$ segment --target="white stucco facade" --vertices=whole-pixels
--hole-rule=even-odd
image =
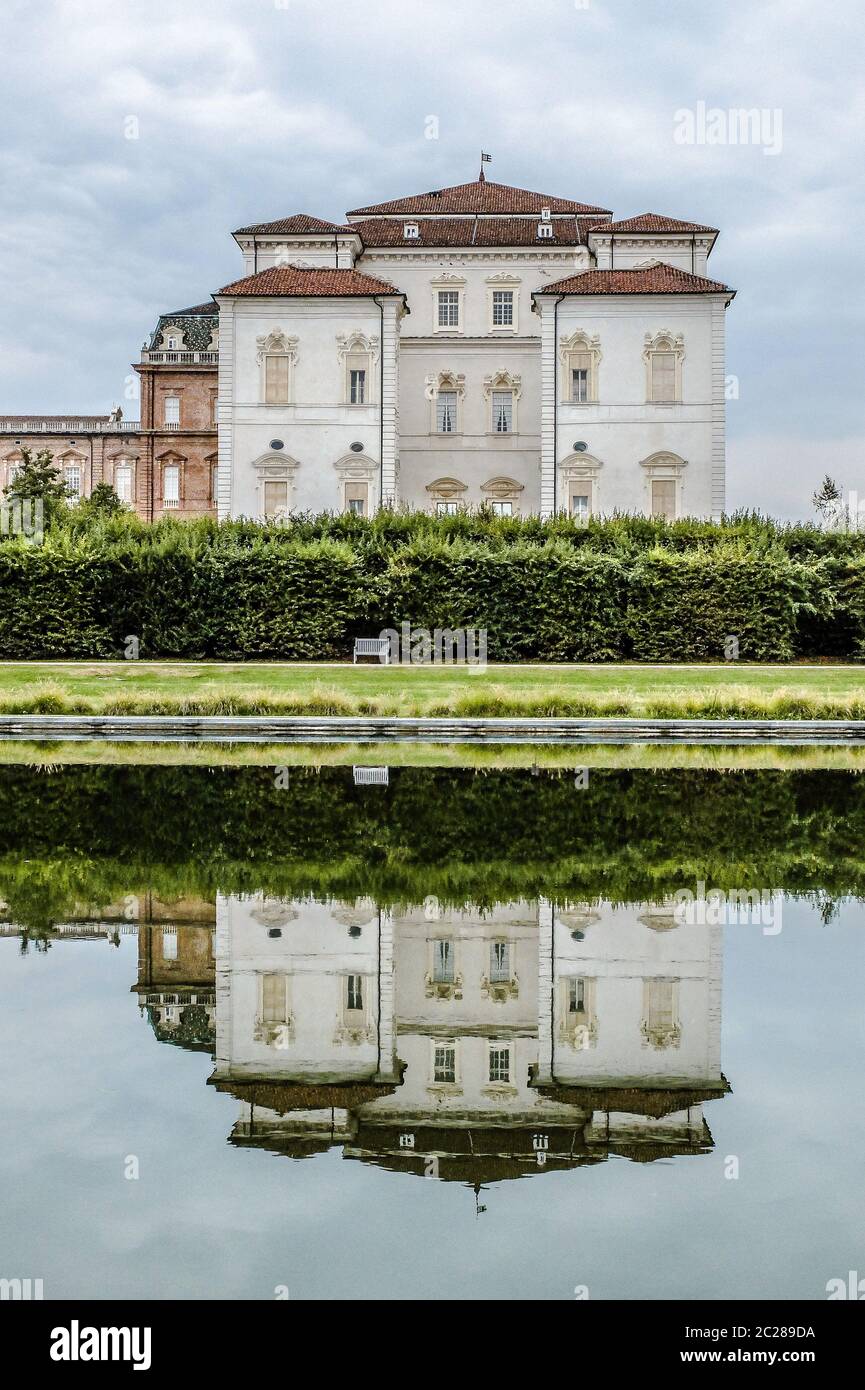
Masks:
[[[722,928],[679,925],[669,905],[596,903],[560,909],[541,899],[448,910],[435,901],[391,913],[366,900],[348,902],[272,899],[219,897],[216,938],[216,1047],[212,1083],[243,1102],[232,1138],[302,1155],[339,1143],[347,1156],[437,1177],[508,1176],[604,1159],[610,1152],[703,1151],[712,1145],[702,1106],[728,1090],[721,1068]]]
[[[616,224],[607,210],[482,181],[354,211],[342,227],[300,215],[234,233],[243,258],[243,278],[219,292],[219,515],[257,517],[303,511],[373,511],[383,504],[437,511],[488,504],[503,514],[607,514],[615,510],[669,516],[719,516],[724,507],[725,312],[734,292],[706,275],[715,230],[649,214]]]

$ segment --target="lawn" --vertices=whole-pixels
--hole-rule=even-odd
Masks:
[[[0,666],[0,713],[239,714],[541,716],[584,716],[826,718],[865,718],[865,666],[825,665],[752,666],[740,664],[639,666],[500,665],[472,673],[467,667],[257,663],[107,662],[8,663]]]

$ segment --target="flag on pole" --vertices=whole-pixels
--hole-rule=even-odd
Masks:
[[[492,161],[492,157],[491,154],[481,151],[481,162],[483,163]]]

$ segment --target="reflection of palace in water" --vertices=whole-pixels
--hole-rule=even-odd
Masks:
[[[396,912],[381,911],[371,900],[349,903],[252,897],[168,902],[137,898],[134,924],[124,904],[81,915],[52,933],[52,939],[109,938],[138,929],[138,980],[133,988],[158,1040],[216,1055],[211,1085],[241,1102],[229,1142],[301,1158],[339,1146],[345,1156],[389,1169],[475,1184],[592,1163],[617,1155],[640,1161],[709,1151],[713,1145],[702,1107],[729,1089],[720,1069],[722,928],[676,924],[670,909],[642,904],[554,907],[542,900],[450,911],[430,900],[422,907]]]
[[[216,945],[216,1063],[211,1083],[242,1102],[230,1142],[301,1157],[339,1145],[345,1156],[403,1171],[477,1183],[601,1161],[614,1153],[637,1160],[708,1151],[712,1144],[702,1105],[729,1089],[720,1069],[721,928],[676,926],[669,911],[644,905],[560,910],[538,901],[456,911],[427,907],[390,914],[373,905],[225,898],[218,901]]]

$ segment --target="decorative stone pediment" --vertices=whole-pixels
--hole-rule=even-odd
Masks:
[[[442,477],[427,485],[426,490],[431,497],[437,500],[455,500],[467,491],[467,485],[462,483],[458,480],[450,477]]]
[[[682,334],[677,335],[665,330],[654,334],[646,333],[644,339],[644,360],[648,360],[648,355],[652,352],[673,352],[684,358],[684,339]],[[652,264],[661,264],[659,261]]]
[[[465,380],[465,375],[461,373],[457,374],[450,370],[443,370],[439,372],[427,375],[425,379],[425,395],[428,400],[432,401],[439,392],[451,391],[456,392],[459,398],[464,398],[466,389]]]
[[[486,975],[481,978],[481,996],[495,1003],[505,1003],[519,997],[519,982],[517,977],[514,973],[509,980],[501,980],[491,981]]]
[[[461,974],[456,974],[452,981],[436,981],[432,973],[428,973],[425,978],[425,997],[444,1001],[453,1000],[461,1000],[463,996],[463,980]]]
[[[253,461],[251,466],[260,477],[270,479],[283,479],[291,477],[300,466],[299,462],[290,456],[274,451],[269,451]]]
[[[513,374],[506,369],[502,368],[484,378],[484,395],[488,400],[494,391],[502,391],[509,390],[513,392],[514,401],[519,400],[521,393],[521,375]]]
[[[561,476],[564,481],[575,481],[592,480],[596,478],[603,466],[603,462],[590,454],[583,452],[575,452],[560,462],[559,467]]]
[[[599,334],[590,335],[582,330],[577,330],[569,336],[560,335],[560,356],[562,361],[566,363],[568,355],[573,352],[588,352],[596,356],[597,360],[601,360],[600,339]]]
[[[287,903],[277,900],[268,900],[251,913],[252,919],[260,924],[270,928],[281,927],[298,918],[298,913],[296,909]]]
[[[338,353],[341,363],[352,353],[364,353],[368,355],[372,364],[378,362],[380,354],[380,341],[377,335],[368,336],[362,332],[353,332],[355,333],[337,335],[336,339]]]
[[[659,451],[640,461],[640,466],[646,469],[652,477],[666,478],[677,477],[687,465],[687,460],[669,451]]]
[[[298,341],[297,337],[286,335],[283,330],[276,328],[268,334],[256,338],[257,358],[259,365],[263,362],[264,357],[268,355],[279,354],[288,356],[292,363],[296,362]]]
[[[520,492],[524,491],[524,485],[511,478],[503,476],[499,476],[490,479],[481,486],[481,492],[490,500],[516,500]]]

